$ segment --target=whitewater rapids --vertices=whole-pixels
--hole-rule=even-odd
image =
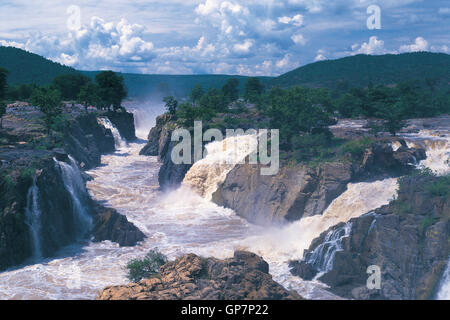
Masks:
[[[236,215],[232,210],[219,207],[210,201],[210,196],[233,166],[222,162],[227,153],[222,153],[224,146],[217,142],[208,148],[208,156],[191,169],[180,188],[164,194],[158,190],[158,173],[160,165],[155,157],[140,156],[139,152],[144,145],[144,141],[128,144],[120,143],[119,137],[115,135],[118,152],[102,156],[102,166],[88,172],[94,179],[86,184],[91,196],[123,214],[147,235],[147,239],[136,247],[120,248],[117,244],[106,241],[100,243],[82,242],[63,249],[57,257],[34,264],[15,268],[0,274],[0,299],[94,299],[105,286],[127,284],[125,265],[131,259],[144,256],[149,250],[156,247],[171,259],[188,253],[225,258],[231,256],[236,249],[246,249],[261,255],[268,261],[273,279],[290,289],[294,289],[307,298],[316,299],[326,299],[339,298],[327,292],[323,284],[313,281],[304,281],[290,274],[288,264],[290,260],[301,258],[313,239],[332,226],[371,211],[387,203],[396,196],[397,184],[395,178],[368,183],[349,184],[347,190],[330,204],[323,215],[306,218],[281,228],[265,228],[250,224]],[[249,153],[248,148],[236,148],[238,160]],[[436,159],[437,167],[442,168],[443,164]],[[442,287],[448,288],[446,280]],[[209,170],[220,162],[214,170]]]

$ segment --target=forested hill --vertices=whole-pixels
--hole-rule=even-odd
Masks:
[[[386,85],[413,80],[437,79],[440,85],[448,85],[450,81],[450,55],[440,53],[418,52],[394,55],[392,54],[376,56],[364,55],[357,55],[334,60],[321,61],[304,66],[282,75],[272,80],[270,84],[272,86],[291,87],[296,85],[308,87],[326,87],[334,89],[338,86],[365,87],[371,83],[374,85]]]
[[[390,54],[379,56],[359,55],[333,60],[317,62],[299,68],[275,78],[263,77],[259,78],[268,90],[273,86],[290,87],[295,86],[314,87],[327,87],[332,89],[350,87],[366,87],[371,83],[375,85],[388,85],[413,80],[422,80],[433,79],[439,87],[448,86],[450,82],[450,55],[439,53],[420,52],[395,55]],[[181,98],[187,96],[194,85],[201,84],[205,89],[222,86],[230,78],[238,78],[241,90],[248,77],[225,75],[167,75],[145,74],[123,74],[130,98],[152,98],[159,99],[164,96],[171,95]],[[80,72],[92,78],[99,72],[78,71],[73,68],[56,63],[43,57],[17,48],[0,46],[0,66],[9,70],[8,83],[12,85],[19,84],[27,84],[48,85],[56,76]]]
[[[43,57],[18,48],[0,46],[0,66],[8,70],[9,71],[8,78],[8,84],[32,84],[43,85],[48,84],[56,77],[63,74],[69,74],[78,72],[74,69],[54,62]]]

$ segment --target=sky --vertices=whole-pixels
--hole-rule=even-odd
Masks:
[[[450,53],[450,0],[225,0],[124,0],[106,1],[46,0],[40,1],[18,0],[0,0],[0,45],[18,47],[80,70],[110,70],[133,73],[160,74],[224,74],[268,76],[276,76],[312,62],[359,54],[378,54],[426,51]]]

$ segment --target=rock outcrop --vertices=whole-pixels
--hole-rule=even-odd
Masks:
[[[351,220],[346,225],[342,224],[331,228],[316,239],[305,253],[302,260],[291,263],[292,273],[308,280],[319,275],[319,280],[329,285],[332,292],[343,297],[355,299],[424,299],[433,298],[438,283],[450,254],[450,245],[448,241],[450,233],[450,201],[448,194],[440,196],[429,192],[431,186],[436,183],[443,185],[442,178],[418,176],[402,178],[398,199],[372,213]],[[381,289],[369,290],[366,285],[369,276],[366,272],[368,267],[374,265],[379,266],[381,273]],[[348,228],[346,235],[342,231],[344,227]],[[328,266],[324,271],[324,260]],[[336,239],[340,239],[338,244],[336,247]]]
[[[101,154],[115,151],[114,139],[110,130],[99,125],[95,114],[82,114],[67,121],[61,140],[63,147],[50,150],[35,149],[34,140],[41,135],[42,128],[33,128],[33,132],[27,131],[27,124],[31,121],[10,125],[22,128],[20,132],[16,129],[0,134],[6,137],[7,146],[0,140],[0,270],[22,263],[35,254],[34,242],[30,233],[31,224],[29,211],[34,201],[39,213],[39,225],[37,229],[41,257],[51,257],[62,247],[79,239],[91,237],[92,233],[97,241],[106,240],[115,241],[124,246],[133,245],[145,238],[143,234],[123,216],[111,209],[104,208],[94,202],[84,188],[84,183],[89,177],[78,169],[78,165],[85,169],[94,167],[100,164]],[[122,113],[117,118],[124,117],[123,123],[133,123],[132,114]],[[75,176],[65,178],[61,164],[66,163],[66,174],[76,172]],[[33,110],[28,111],[22,117],[38,116]],[[82,222],[78,216],[81,209],[87,221]],[[34,194],[29,193],[32,188],[36,190]],[[75,162],[69,159],[69,154],[74,158]],[[27,136],[22,133],[28,132]],[[27,141],[22,142],[27,137]]]
[[[105,288],[97,297],[101,300],[244,300],[258,300],[303,299],[295,292],[290,292],[274,281],[269,273],[269,266],[262,258],[252,253],[241,251],[236,251],[233,258],[222,260],[211,258],[202,258],[192,254],[186,255],[162,266],[157,276],[124,286],[114,286]]]
[[[241,164],[236,166],[228,175],[224,182],[213,195],[213,201],[220,206],[231,208],[240,216],[253,223],[264,224],[282,223],[288,221],[294,221],[305,217],[322,213],[331,202],[346,189],[347,184],[352,178],[352,169],[350,165],[339,163],[329,163],[317,168],[313,168],[303,165],[281,168],[277,175],[269,176],[260,175],[260,165]]]
[[[117,243],[121,246],[133,246],[145,239],[145,235],[133,224],[129,222],[126,216],[120,214],[114,209],[110,208],[106,208],[97,204],[94,207],[96,213],[94,219],[94,225],[92,233],[94,237],[94,241],[99,242],[106,240],[109,240]]]
[[[120,112],[114,112],[110,111],[111,112],[104,113],[119,131],[122,137],[128,141],[133,141],[137,139],[135,132],[134,116],[133,113],[118,111]]]
[[[167,113],[157,117],[156,126],[152,128],[148,136],[148,141],[145,147],[140,152],[141,155],[154,156],[158,156],[158,159],[163,163],[159,171],[158,179],[160,187],[164,189],[176,188],[180,185],[191,166],[190,164],[174,164],[171,159],[171,153],[173,148],[177,142],[171,142],[171,134],[175,127],[176,129],[176,124],[173,120],[171,115]]]
[[[64,149],[81,164],[83,169],[90,169],[97,166],[101,163],[101,156],[102,154],[114,152],[115,148],[114,138],[110,130],[106,129],[97,122],[97,116],[94,114],[86,114],[73,119],[69,120],[65,128],[64,137]]]
[[[357,162],[335,162],[323,163],[316,167],[305,165],[283,166],[277,175],[269,176],[261,176],[259,165],[241,164],[235,166],[214,194],[212,200],[218,205],[233,209],[240,216],[251,222],[264,225],[281,223],[298,220],[302,218],[323,213],[332,201],[345,191],[348,183],[357,181],[379,179],[395,176],[409,172],[413,167],[414,161],[425,159],[425,152],[420,149],[409,149],[405,146],[394,152],[390,144],[385,142],[378,142],[366,150],[361,160]]]

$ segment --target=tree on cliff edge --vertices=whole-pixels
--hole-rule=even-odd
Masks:
[[[111,105],[113,106],[113,110],[116,111],[121,108],[121,104],[123,100],[127,95],[127,91],[125,86],[123,82],[124,81],[123,77],[118,75],[112,71],[103,71],[96,75],[95,79],[97,83],[98,87],[97,93],[99,98],[101,107],[110,110]]]
[[[37,106],[44,115],[44,123],[48,133],[50,136],[51,129],[59,117],[62,113],[61,95],[59,91],[55,89],[47,88],[38,88],[34,90],[32,97],[32,101],[33,105]]]

